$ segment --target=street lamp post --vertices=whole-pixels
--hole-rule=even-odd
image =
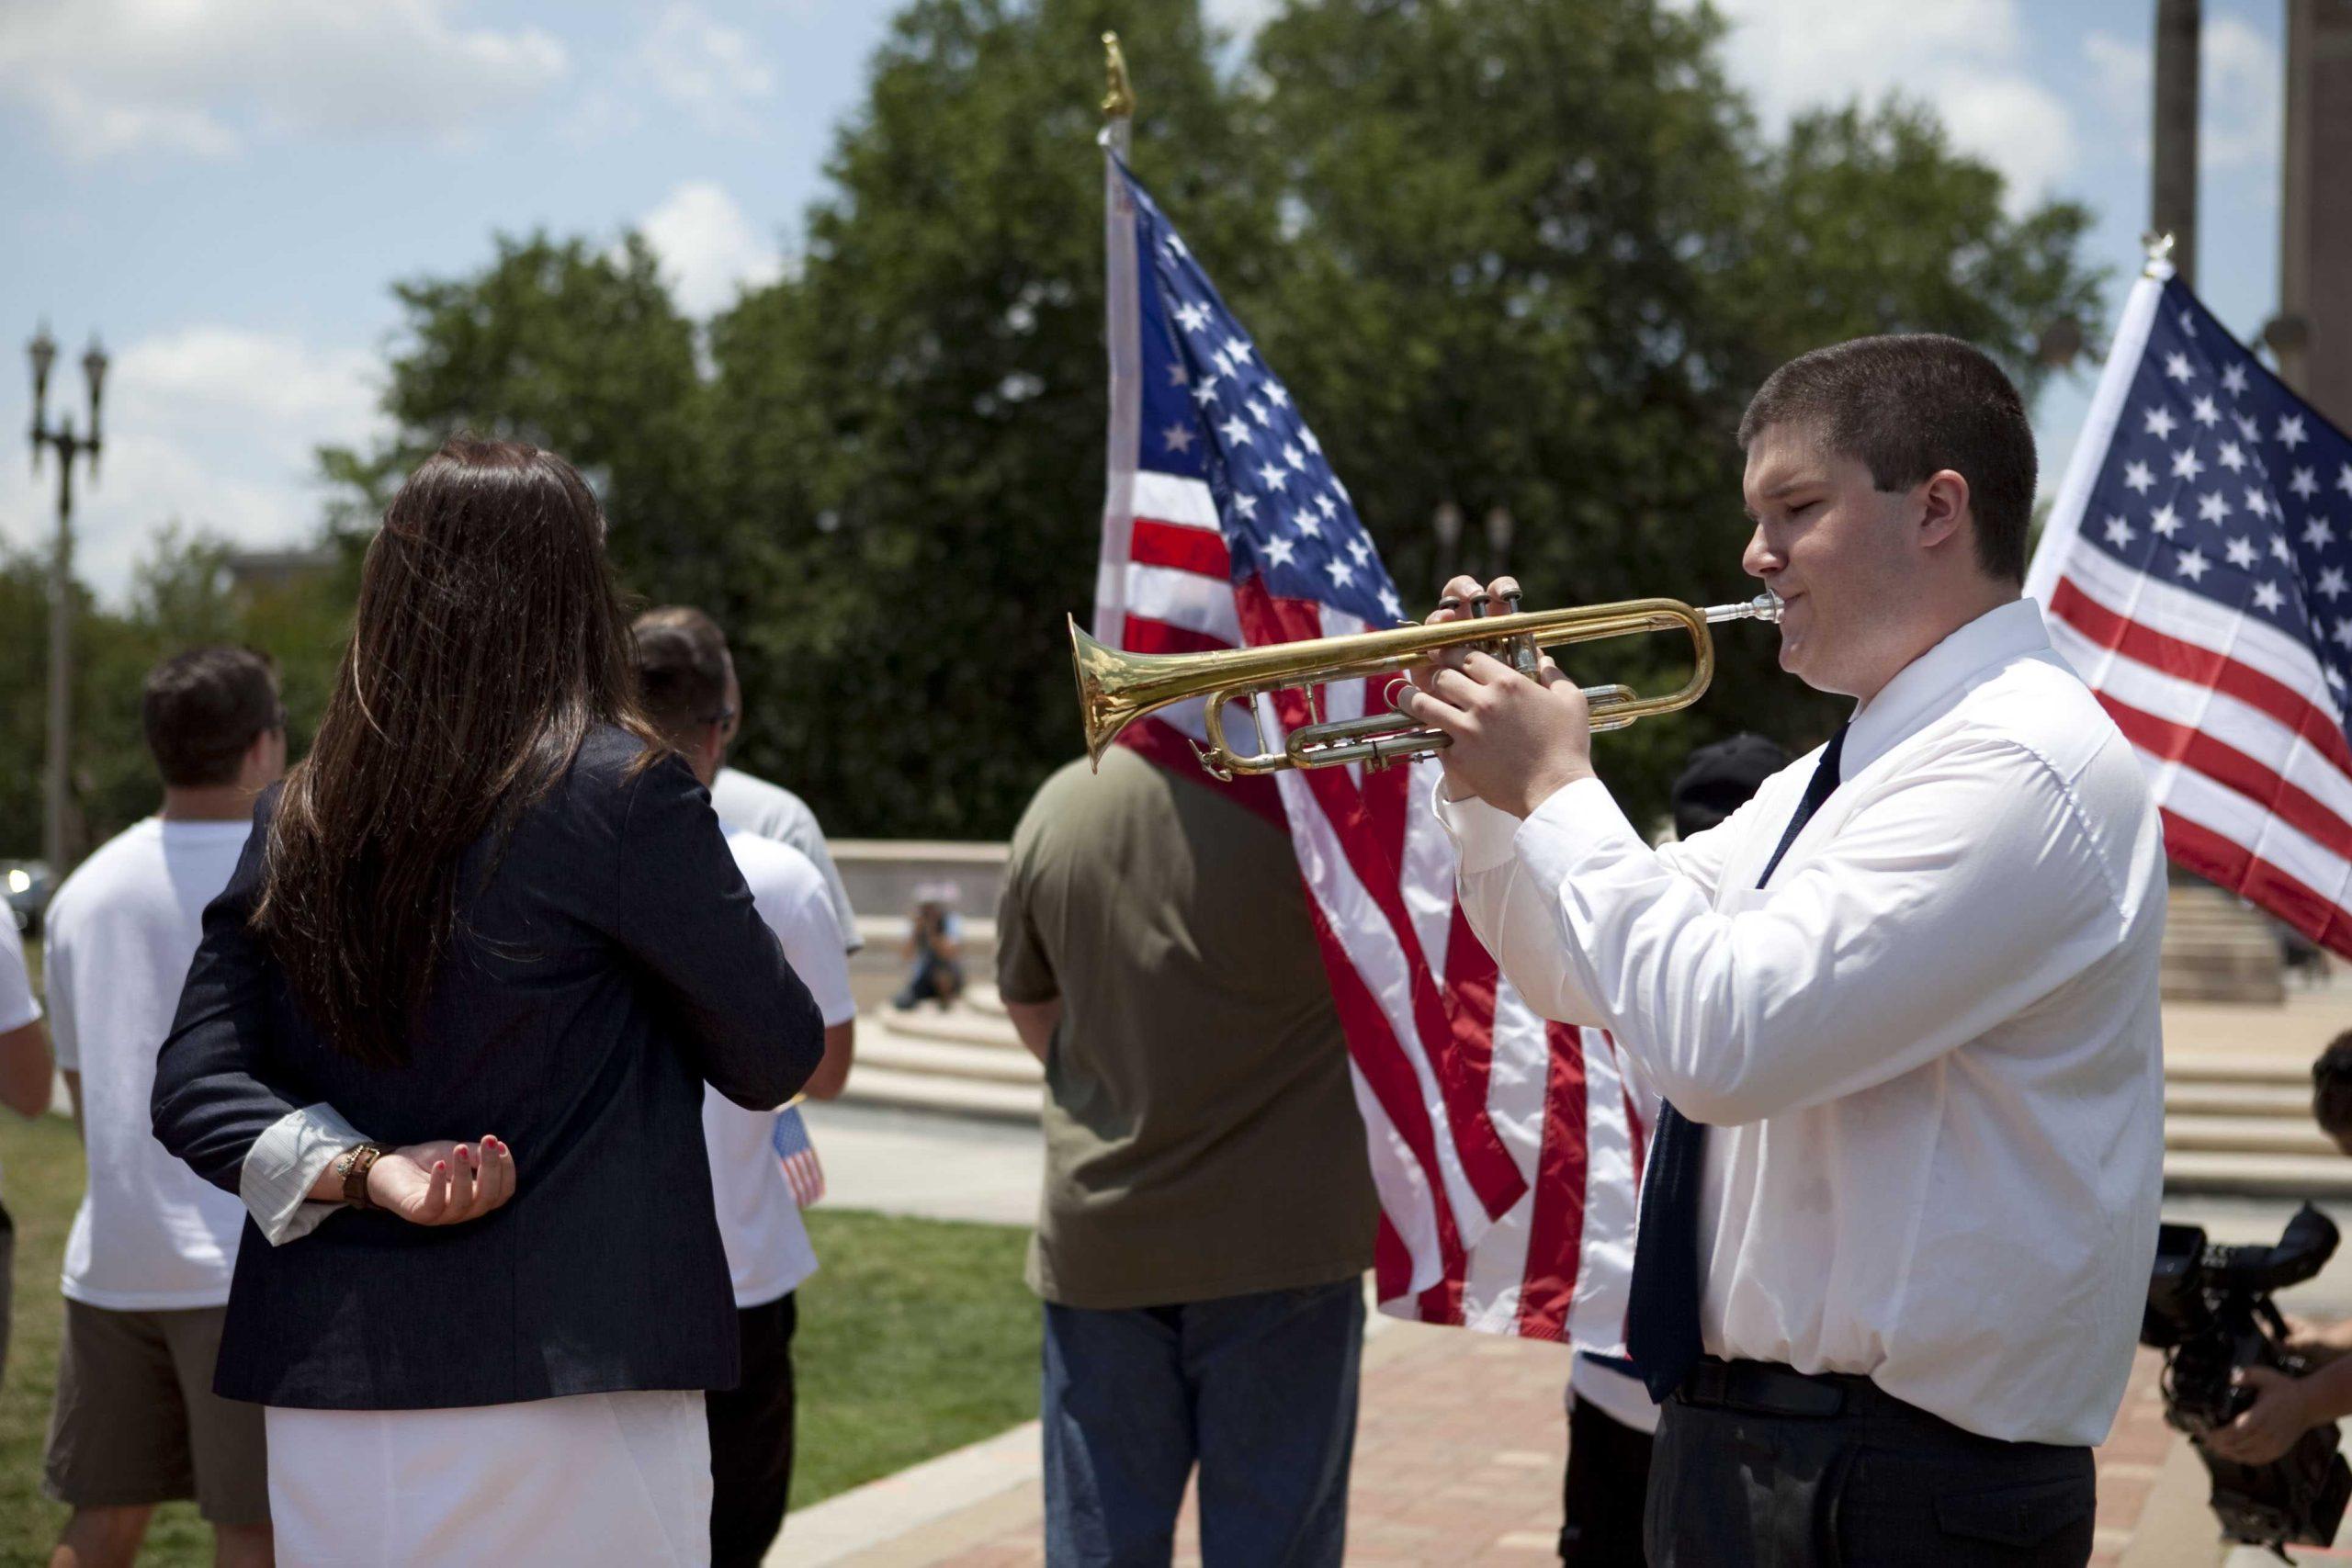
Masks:
[[[107,358],[95,335],[81,362],[88,383],[89,434],[77,435],[71,413],[62,414],[54,428],[48,422],[46,403],[49,378],[59,350],[45,323],[28,345],[33,378],[33,412],[30,434],[33,471],[38,475],[45,448],[57,456],[59,475],[57,525],[51,582],[47,762],[45,779],[43,851],[52,879],[62,878],[68,869],[66,823],[70,788],[72,581],[74,475],[77,459],[87,458],[92,484],[96,480],[101,446],[100,406]]]

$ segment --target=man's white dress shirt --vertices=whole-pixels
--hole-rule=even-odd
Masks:
[[[2166,888],[2159,818],[2129,746],[2081,682],[2051,649],[2036,604],[2019,600],[1969,623],[1914,661],[1854,714],[1844,744],[1840,783],[1760,891],[1756,885],[1814,772],[1817,750],[1781,772],[1720,828],[1653,850],[1595,779],[1560,789],[1522,821],[1477,801],[1438,805],[1461,851],[1461,895],[1469,920],[1529,1003],[1549,1019],[1607,1027],[1651,1086],[1710,1131],[1702,1208],[1702,1338],[1711,1354],[1871,1376],[1882,1389],[1970,1430],[2002,1439],[2093,1445],[2107,1436],[2127,1379],[2155,1243],[2163,1140],[2158,964]]]

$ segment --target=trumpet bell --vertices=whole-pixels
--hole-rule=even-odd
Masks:
[[[1090,761],[1099,769],[1100,758],[1125,727],[1151,707],[1129,694],[1147,682],[1147,662],[1160,656],[1136,654],[1111,647],[1088,634],[1071,616],[1069,626],[1083,730]]]

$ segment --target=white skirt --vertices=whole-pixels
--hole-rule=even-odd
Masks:
[[[269,1491],[277,1562],[286,1568],[567,1564],[708,1564],[711,1483],[704,1396],[699,1393],[625,1391],[492,1406],[413,1411],[266,1410]]]

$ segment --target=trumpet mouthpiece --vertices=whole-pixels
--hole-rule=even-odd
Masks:
[[[1770,624],[1776,624],[1781,619],[1782,604],[1776,595],[1768,592],[1743,603],[1708,607],[1701,613],[1704,619],[1712,624],[1747,619],[1760,620]]]

